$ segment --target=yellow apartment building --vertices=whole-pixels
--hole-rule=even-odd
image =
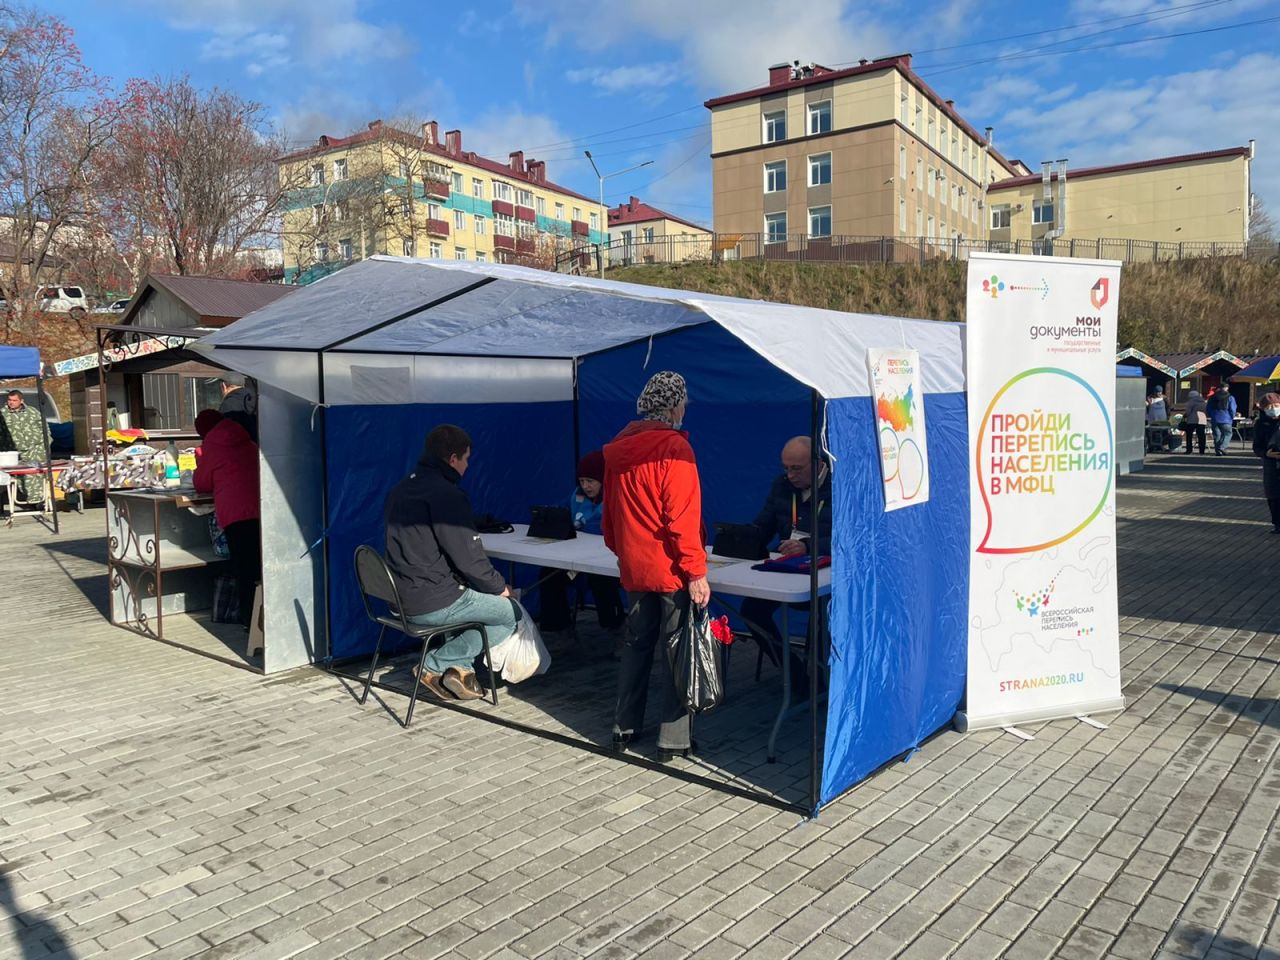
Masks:
[[[628,201],[608,210],[608,223],[609,261],[611,265],[628,265],[634,263],[659,263],[708,259],[711,247],[711,232],[706,228],[647,204],[632,195]]]
[[[991,242],[1042,241],[1048,236],[1056,246],[1073,241],[1088,243],[1104,240],[1154,241],[1164,244],[1201,245],[1247,242],[1250,204],[1250,168],[1255,150],[1252,142],[1247,146],[1100,167],[1050,170],[1040,174],[1003,180],[988,186]],[[1116,255],[1113,244],[1096,252]]]
[[[442,139],[437,121],[425,122],[417,134],[375,121],[365,130],[346,137],[321,136],[315,145],[280,158],[276,166],[288,196],[281,232],[286,282],[307,282],[348,261],[384,254],[492,262],[511,261],[551,267],[558,251],[583,242],[602,243],[606,234],[605,209],[598,202],[548,180],[545,161],[526,159],[522,151],[511,152],[505,164],[463,149],[462,130],[446,131]]]
[[[1029,174],[1027,167],[1008,160],[991,145],[990,135],[976,130],[912,71],[909,53],[835,70],[818,65],[779,64],[769,68],[768,85],[704,102],[711,114],[714,229],[717,234],[762,234],[765,244],[810,244],[831,239],[863,237],[928,238],[936,242],[983,237],[985,230],[985,189],[991,182]]]

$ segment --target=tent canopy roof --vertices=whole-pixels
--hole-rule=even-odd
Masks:
[[[208,337],[195,348],[236,370],[249,352],[362,354],[574,360],[699,323],[717,322],[779,368],[829,398],[869,394],[865,348],[905,346],[921,352],[925,392],[963,391],[962,326],[958,324],[846,313],[571,276],[506,265],[376,256],[330,275]],[[248,372],[260,376],[269,365],[256,364]]]
[[[1267,383],[1273,381],[1280,380],[1280,355],[1256,359],[1232,377],[1233,380],[1257,383]]]
[[[37,347],[15,346],[0,346],[0,379],[40,377],[41,369],[39,351]]]

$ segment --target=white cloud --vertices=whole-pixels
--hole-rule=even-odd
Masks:
[[[681,69],[678,64],[669,62],[652,63],[612,68],[580,68],[567,71],[565,76],[571,83],[588,84],[605,94],[630,93],[639,90],[661,89],[681,80]]]
[[[204,59],[242,62],[250,77],[282,70],[298,63],[313,69],[397,59],[407,55],[413,48],[403,31],[370,23],[359,15],[357,0],[132,0],[133,4],[154,13],[176,29],[211,35],[200,50]]]
[[[697,84],[716,94],[764,84],[768,64],[795,59],[825,63],[848,62],[893,52],[889,33],[874,20],[869,9],[861,9],[849,0],[808,0],[800,9],[781,16],[775,0],[654,0],[643,3],[583,5],[575,0],[516,0],[516,11],[527,23],[543,26],[549,45],[569,38],[580,48],[597,53],[622,45],[632,48],[654,38],[680,48],[683,69]]]
[[[1108,86],[1046,107],[1032,91],[997,118],[997,130],[1008,134],[997,143],[1013,140],[1016,146],[1038,151],[1036,156],[1069,157],[1074,167],[1143,160],[1163,156],[1241,146],[1280,127],[1280,97],[1273,80],[1280,72],[1280,56],[1267,53],[1250,55],[1221,66],[1150,78],[1139,84]],[[1254,190],[1265,197],[1280,197],[1280,157],[1261,146],[1253,167]]]
[[[547,115],[526,113],[514,103],[491,107],[475,117],[462,123],[464,149],[500,161],[505,161],[511,151],[523,150],[527,159],[537,159],[539,155],[562,154],[569,148],[555,145],[571,140],[572,136]],[[548,163],[548,176],[554,180],[553,163]]]

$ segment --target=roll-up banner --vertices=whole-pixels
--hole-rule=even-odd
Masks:
[[[885,498],[885,511],[891,511],[926,502],[929,498],[929,471],[919,353],[903,348],[868,348],[867,357],[876,416],[876,426],[881,453],[881,467]]]
[[[1119,262],[981,253],[970,257],[968,270],[966,363],[970,460],[971,529],[967,696],[955,726],[964,731],[1122,709],[1116,564],[1114,408],[1120,266]]]

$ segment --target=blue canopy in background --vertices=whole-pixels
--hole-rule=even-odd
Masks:
[[[330,652],[335,658],[371,652],[376,634],[365,617],[347,558],[359,543],[383,543],[382,506],[388,489],[413,466],[428,428],[439,422],[458,422],[472,434],[475,449],[465,482],[476,509],[523,521],[531,505],[566,500],[573,488],[576,456],[608,441],[632,418],[638,390],[656,369],[678,369],[690,384],[687,422],[702,478],[705,522],[753,519],[778,468],[779,449],[790,436],[809,433],[814,392],[822,398],[833,479],[833,537],[830,681],[820,787],[810,804],[814,810],[950,722],[963,694],[966,664],[969,521],[962,327],[956,324],[852,314],[567,276],[501,265],[375,257],[331,275],[195,344],[219,363],[323,408],[326,475],[309,479],[326,485]],[[866,360],[866,348],[897,346],[919,350],[925,396],[931,500],[885,513],[876,424]],[[308,478],[280,476],[280,484],[305,482]]]
[[[0,379],[13,379],[35,377],[41,376],[41,368],[39,352],[37,347],[15,346],[0,346]]]

